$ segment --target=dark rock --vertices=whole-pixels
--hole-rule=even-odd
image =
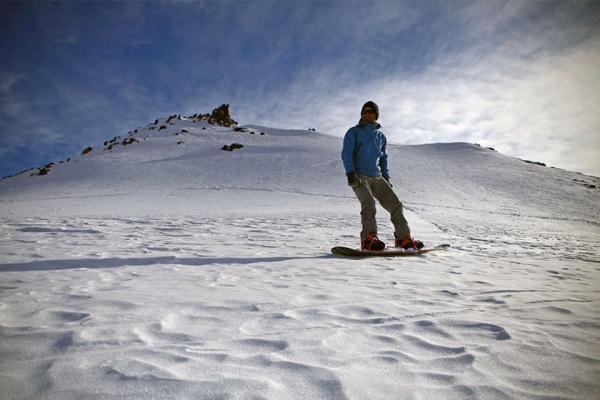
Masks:
[[[233,143],[230,145],[225,145],[220,149],[223,150],[228,151],[232,151],[238,149],[240,149],[244,147],[242,144],[237,143]]]
[[[82,155],[84,155],[91,152],[93,149],[92,147],[88,147],[86,148],[82,151]]]
[[[546,167],[546,164],[542,163],[543,162],[539,162],[527,160],[522,159],[524,160],[521,160],[527,163],[532,164],[533,164]]]
[[[224,104],[214,110],[208,120],[208,122],[212,124],[216,124],[228,127],[239,124],[231,118],[229,110],[229,104]]]
[[[177,145],[184,144],[184,142],[183,141],[179,141],[178,143],[177,141]]]
[[[202,114],[198,116],[198,121],[206,120],[207,122],[210,119],[211,115],[207,113],[208,114]]]
[[[166,122],[167,123],[171,123],[172,120],[177,119],[181,119],[180,116],[181,115],[175,114],[170,116],[169,116]]]
[[[39,169],[39,171],[37,175],[44,176],[42,175],[47,175],[48,173],[54,165],[54,163],[50,162],[52,163],[50,163]]]
[[[168,128],[164,125],[161,125],[159,129],[158,128],[159,132],[161,130],[166,129]]]
[[[203,120],[207,120],[209,119],[211,115],[209,114],[201,114],[197,113],[190,117],[187,117],[193,120],[193,122],[198,122]]]
[[[181,133],[189,133],[188,130],[184,129],[182,129]]]

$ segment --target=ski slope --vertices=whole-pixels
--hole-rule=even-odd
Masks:
[[[600,223],[598,178],[532,164],[468,143],[453,143],[410,146],[390,145],[390,174],[414,236],[428,244],[451,243],[449,250],[412,258],[348,260],[328,254],[334,245],[356,246],[360,226],[359,205],[345,179],[340,157],[341,138],[317,132],[244,125],[244,132],[185,118],[161,119],[128,135],[139,142],[110,149],[97,143],[92,152],[53,166],[47,176],[29,176],[34,170],[0,182],[0,386],[5,399],[149,399],[597,399],[600,395],[600,287]],[[392,244],[393,231],[385,210],[379,208],[380,238]],[[230,152],[221,147],[240,142],[244,147]]]

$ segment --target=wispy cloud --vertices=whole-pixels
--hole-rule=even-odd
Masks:
[[[600,134],[600,113],[594,110],[600,109],[600,39],[589,18],[582,23],[569,7],[558,8],[548,16],[538,15],[533,22],[527,15],[541,12],[527,3],[508,3],[498,9],[498,3],[482,2],[465,9],[458,17],[466,24],[465,45],[448,52],[443,42],[428,50],[436,55],[431,63],[417,73],[406,73],[401,70],[382,76],[371,76],[361,81],[353,73],[358,69],[346,64],[347,71],[337,65],[322,65],[308,69],[298,75],[282,92],[262,95],[262,110],[246,111],[250,117],[266,124],[303,127],[316,125],[319,129],[342,136],[358,117],[358,111],[365,100],[372,99],[380,104],[381,120],[390,139],[397,143],[411,144],[452,141],[466,141],[494,147],[505,154],[542,161],[555,166],[600,175]],[[242,94],[240,103],[249,103]],[[361,63],[360,54],[353,62]],[[557,33],[556,23],[561,27]],[[514,33],[504,34],[509,29]]]

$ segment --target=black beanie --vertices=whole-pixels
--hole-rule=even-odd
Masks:
[[[376,118],[379,119],[379,111],[378,106],[375,102],[371,101],[367,101],[362,107],[361,111],[366,108],[372,108],[376,113]]]

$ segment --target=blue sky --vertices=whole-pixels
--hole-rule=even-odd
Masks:
[[[161,116],[209,112],[221,103],[229,103],[234,118],[242,124],[257,124],[286,128],[313,128],[340,136],[357,120],[361,105],[370,98],[379,104],[383,129],[391,142],[411,144],[437,142],[466,141],[494,147],[505,154],[544,162],[553,166],[600,176],[600,2],[536,2],[483,1],[357,1],[266,1],[208,2],[177,1],[99,2],[0,2],[0,177],[79,154],[84,147],[99,144],[116,135],[122,135]]]

